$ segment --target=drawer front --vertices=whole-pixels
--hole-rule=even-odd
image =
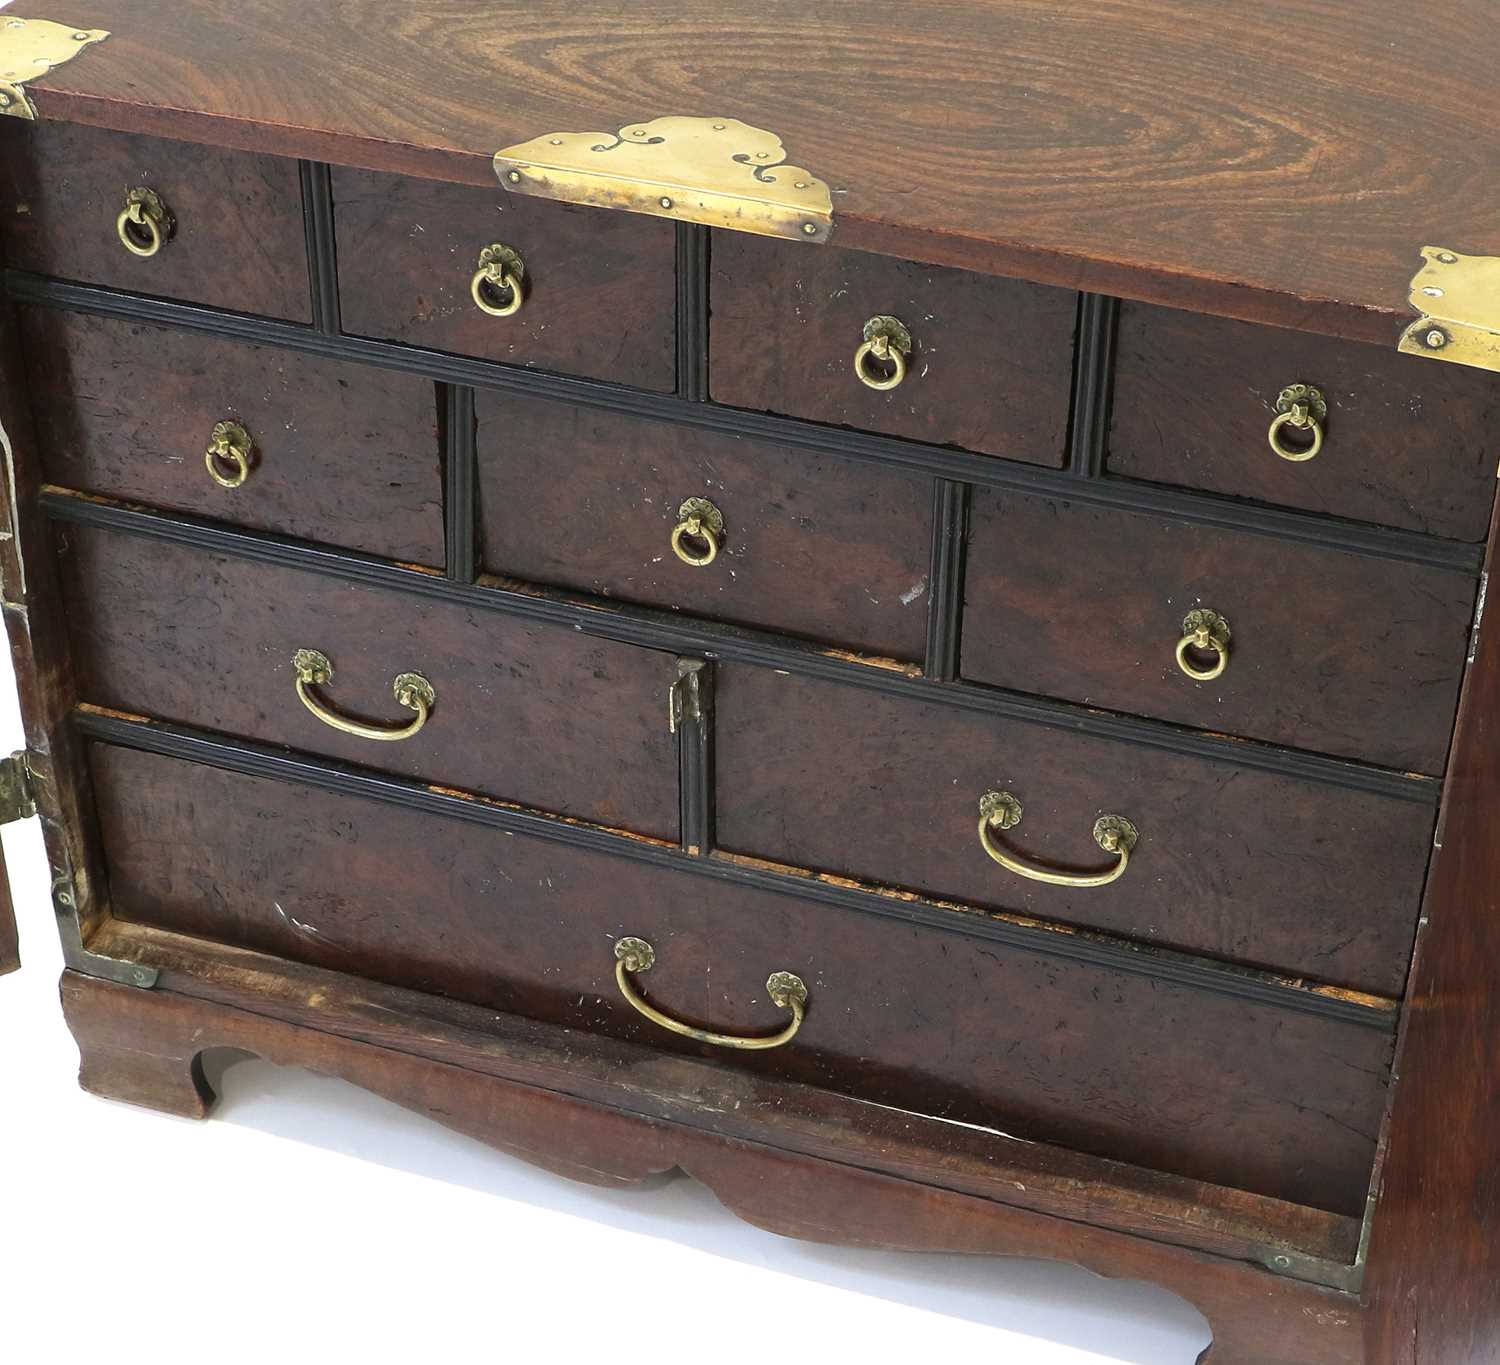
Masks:
[[[338,168],[333,173],[342,321],[346,333],[396,341],[523,366],[575,374],[665,392],[675,389],[675,229],[665,220],[509,196],[499,187],[481,189]],[[524,268],[521,308],[507,316],[493,316],[476,305],[472,290],[481,250],[497,243],[519,254]],[[504,293],[485,296],[505,308],[513,299]]]
[[[669,655],[592,639],[567,628],[526,623],[496,612],[476,611],[276,566],[215,556],[199,550],[89,528],[59,527],[58,537],[80,700],[373,766],[397,774],[669,839],[678,833],[677,759],[666,721],[667,690],[677,673]],[[393,743],[340,733],[299,702],[294,652],[317,649],[333,663],[334,677],[308,694],[329,712],[396,729],[413,721],[413,711],[393,701],[393,679],[409,670],[427,678],[436,696],[429,718],[417,734]]]
[[[1128,303],[1121,310],[1108,468],[1115,474],[1201,489],[1473,542],[1485,538],[1495,489],[1500,390],[1490,375],[1458,365],[1424,363],[1387,348]],[[1267,435],[1281,389],[1298,384],[1316,386],[1327,404],[1323,444],[1314,458],[1298,461],[1281,458],[1272,449]],[[1283,439],[1295,454],[1308,443],[1290,433]]]
[[[866,1099],[1347,1213],[1361,1210],[1380,1117],[1391,1041],[1384,1031],[850,911],[339,795],[96,745],[92,762],[115,914],[365,976],[834,1089]],[[633,982],[654,1007],[701,1027],[740,1034],[774,1033],[788,1018],[766,999],[772,970],[795,971],[809,991],[805,1023],[790,1044],[760,1052],[726,1051],[687,1041],[644,1019],[623,1001],[614,978],[614,942],[630,934],[654,946],[656,963]]]
[[[725,665],[716,685],[717,841],[735,852],[999,910],[1073,924],[1346,987],[1397,996],[1403,987],[1433,827],[1429,806],[1045,726],[923,704],[861,688]],[[990,790],[1011,792],[1022,804],[1024,820],[994,840],[1020,860],[1066,871],[1103,872],[1119,861],[1095,842],[1092,830],[1101,814],[1123,815],[1140,833],[1125,874],[1109,885],[1084,888],[1048,885],[1019,876],[993,861],[978,840],[979,798]]]
[[[920,661],[925,647],[933,484],[921,476],[661,422],[509,395],[480,393],[477,404],[484,566],[495,573],[816,638],[869,653]],[[685,521],[685,501],[707,499],[722,517],[723,532],[706,539],[674,534]]]
[[[19,124],[7,119],[9,143],[0,162],[6,263],[16,269],[299,322],[311,321],[310,289],[299,170],[295,161],[59,123]],[[171,220],[158,251],[145,257],[125,247],[117,221],[133,189],[151,190]],[[151,240],[144,229],[128,228],[147,249]]]
[[[25,346],[46,478],[52,483],[426,565],[444,563],[443,497],[434,387],[429,380],[121,320],[38,309],[23,313]],[[211,462],[206,457],[215,429],[226,420],[240,425],[249,440]]]
[[[1433,775],[1444,771],[1477,586],[1469,575],[1106,508],[980,489],[973,496],[962,651],[965,677],[1011,688]],[[1229,623],[1220,676],[1200,681],[1188,676],[1176,657],[1189,611],[1207,608]],[[1200,675],[1214,672],[1222,659],[1216,647],[1184,651],[1184,664]]]
[[[1073,292],[857,252],[795,245],[719,231],[713,236],[711,266],[710,384],[716,401],[1057,467],[1064,462],[1077,301]],[[905,376],[895,388],[878,390],[861,381],[854,367],[867,321],[879,316],[895,317],[907,328],[912,345]],[[869,358],[864,362],[876,377],[892,373]]]

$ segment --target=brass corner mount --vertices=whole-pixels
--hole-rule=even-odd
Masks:
[[[561,132],[546,134],[496,152],[493,165],[503,187],[514,193],[627,211],[809,242],[826,242],[832,229],[832,202],[828,184],[801,167],[785,164],[786,151],[777,135],[731,118],[670,116],[626,125],[617,133]]]
[[[109,37],[108,31],[80,28],[48,20],[28,19],[6,12],[0,12],[0,115],[36,120],[36,110],[25,90],[24,83],[45,76],[50,70],[67,62],[85,47]]]
[[[1500,372],[1500,256],[1465,255],[1445,247],[1423,246],[1423,266],[1411,280],[1410,301],[1422,316],[1405,328],[1398,342],[1399,351]]]

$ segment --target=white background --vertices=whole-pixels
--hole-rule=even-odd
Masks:
[[[1005,1361],[1007,1365],[1190,1365],[1210,1340],[1206,1323],[1190,1305],[1152,1286],[1103,1280],[1073,1266],[1012,1260],[854,1251],[811,1246],[753,1230],[727,1213],[706,1190],[683,1178],[645,1190],[603,1191],[545,1174],[345,1084],[248,1059],[228,1067],[214,1119],[200,1124],[90,1097],[76,1087],[77,1052],[62,1020],[55,987],[61,966],[39,830],[35,820],[7,827],[3,835],[21,921],[23,971],[0,981],[0,1357],[24,1365],[89,1360],[304,1362],[526,1358],[567,1365],[587,1357],[710,1365],[840,1365],[851,1360]],[[0,754],[23,745],[8,662],[0,654]]]

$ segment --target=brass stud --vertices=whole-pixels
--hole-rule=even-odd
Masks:
[[[519,183],[521,179],[520,172],[513,170],[508,173],[507,179],[512,183]]]
[[[1437,253],[1437,260],[1445,264],[1452,264],[1457,262],[1457,258],[1456,254],[1446,251]]]
[[[809,222],[803,224],[803,232],[808,235],[816,235],[818,229],[817,225]]]
[[[664,209],[671,209],[673,205],[673,201],[668,197],[664,196],[659,199],[660,206]]]
[[[1427,346],[1432,349],[1440,349],[1447,344],[1448,338],[1446,334],[1438,329],[1429,330],[1424,339]]]

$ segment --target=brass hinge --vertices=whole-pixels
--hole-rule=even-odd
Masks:
[[[495,171],[505,189],[520,194],[676,219],[718,227],[809,242],[826,242],[832,229],[832,200],[828,185],[805,169],[783,163],[787,154],[778,135],[731,118],[670,116],[626,125],[617,133],[556,131],[501,150],[493,158]]]
[[[30,818],[38,813],[26,751],[22,750],[0,760],[0,825]]]
[[[1420,355],[1500,372],[1500,256],[1467,256],[1444,247],[1426,246],[1422,248],[1424,264],[1411,281],[1409,301],[1423,315],[1404,329],[1397,347],[1403,353]]]
[[[35,108],[24,90],[24,82],[41,78],[50,70],[68,61],[86,46],[102,41],[109,36],[108,31],[80,28],[47,20],[22,18],[16,15],[0,14],[0,114],[30,120],[37,118]]]

